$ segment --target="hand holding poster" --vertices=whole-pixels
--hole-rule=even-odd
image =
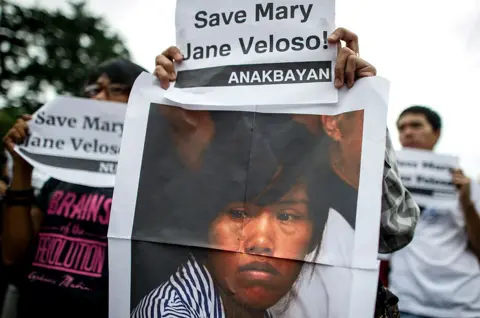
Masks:
[[[398,166],[402,180],[405,186],[411,193],[418,205],[423,206],[433,206],[444,203],[451,204],[456,204],[457,200],[457,191],[452,181],[451,169],[458,168],[459,162],[457,157],[439,154],[429,151],[413,149],[404,149],[396,152]]]
[[[361,79],[351,90],[341,90],[339,103],[332,104],[304,105],[225,106],[221,109],[207,105],[177,105],[168,100],[151,75],[143,74],[137,79],[130,97],[109,230],[110,292],[110,317],[191,317],[192,311],[199,317],[324,317],[329,318],[372,317],[378,280],[378,245],[381,185],[384,154],[388,83],[380,78]],[[142,155],[131,157],[131,151]]]
[[[336,54],[336,45],[328,45],[327,37],[334,29],[335,2],[331,0],[316,1],[298,0],[284,0],[266,1],[246,0],[242,1],[232,0],[201,1],[189,0],[178,0],[176,11],[177,45],[183,54],[183,62],[177,65],[177,76],[175,85],[167,91],[165,97],[173,101],[186,104],[218,105],[222,106],[235,105],[308,104],[337,102],[337,91],[333,85],[333,71]]]
[[[21,145],[16,146],[15,150],[29,163],[51,177],[71,183],[98,187],[113,187],[114,183],[118,156],[120,151],[120,144],[123,132],[123,124],[126,108],[125,104],[70,97],[59,97],[40,108],[29,123],[29,135]]]

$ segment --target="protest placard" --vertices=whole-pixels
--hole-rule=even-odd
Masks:
[[[177,45],[185,57],[183,62],[177,65],[177,74],[176,83],[166,93],[166,98],[182,104],[216,105],[220,106],[239,105],[302,104],[337,103],[338,95],[333,83],[336,46],[328,44],[327,37],[334,30],[335,0],[310,1],[306,0],[278,0],[266,1],[246,0],[242,1],[232,0],[201,1],[191,0],[178,0],[176,10],[176,37]]]
[[[336,318],[373,316],[378,278],[378,242],[386,121],[388,82],[380,78],[360,79],[351,90],[341,89],[339,103],[310,105],[225,106],[223,110],[209,105],[179,105],[167,100],[152,75],[142,74],[133,87],[127,111],[108,237],[109,247],[110,317],[179,317],[188,317],[192,311],[202,318],[250,315],[254,311],[268,317],[321,317]]]
[[[405,186],[411,193],[418,205],[423,206],[433,207],[446,204],[456,204],[457,200],[457,191],[452,181],[451,169],[459,168],[459,160],[457,157],[435,153],[430,151],[414,149],[403,149],[396,152],[398,166],[402,180]]]
[[[83,185],[98,187],[113,187],[123,129],[123,124],[126,108],[125,104],[62,96],[55,99],[41,107],[33,116],[32,120],[28,122],[29,128],[29,135],[21,145],[16,146],[15,150],[27,161],[33,166],[47,175],[62,181]]]

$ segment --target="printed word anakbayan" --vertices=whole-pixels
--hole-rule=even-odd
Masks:
[[[245,84],[276,83],[313,82],[317,82],[323,80],[330,80],[330,74],[329,70],[321,69],[294,69],[285,70],[277,69],[279,70],[249,71],[232,72],[228,82],[230,84]]]

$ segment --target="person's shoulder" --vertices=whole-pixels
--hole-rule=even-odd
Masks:
[[[180,296],[175,286],[169,280],[153,290],[142,299],[132,313],[131,318],[149,318],[153,310],[158,317],[169,317],[171,316],[181,318],[191,317],[191,313],[188,309],[187,305]]]
[[[82,192],[86,193],[90,192],[113,193],[113,187],[95,187],[63,181],[54,178],[50,178],[44,183],[43,188],[58,189],[67,190],[75,192]]]
[[[62,181],[55,179],[50,177],[45,181],[44,182],[40,189],[41,193],[44,194],[48,192],[50,192],[54,190],[60,185]]]

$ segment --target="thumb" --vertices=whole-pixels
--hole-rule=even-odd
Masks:
[[[375,73],[371,71],[361,71],[363,72],[359,72],[358,77],[361,78],[367,77],[371,77],[375,76]]]
[[[5,137],[3,141],[4,144],[6,149],[11,153],[12,153],[15,146],[15,142],[10,138],[9,137]]]

